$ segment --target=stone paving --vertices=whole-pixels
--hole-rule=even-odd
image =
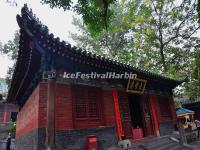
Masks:
[[[6,140],[0,140],[0,150],[6,150]],[[10,150],[15,150],[15,139],[12,139],[11,142]]]
[[[198,140],[188,143],[188,146],[194,150],[200,150],[200,138],[196,139]],[[0,140],[0,150],[6,150],[6,140]],[[145,150],[143,148],[139,147],[138,147],[135,145],[133,145],[132,148],[127,149],[130,150]],[[109,150],[124,150],[122,148],[112,147],[112,148],[107,149]],[[14,139],[12,139],[11,150],[12,150],[16,149],[14,147],[14,141],[15,143]]]
[[[200,138],[196,139],[198,140],[188,143],[188,145],[189,145],[193,148],[195,149],[193,150],[200,150]]]

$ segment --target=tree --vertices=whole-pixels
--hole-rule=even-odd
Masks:
[[[49,5],[52,8],[61,8],[65,11],[67,10],[71,10],[82,16],[83,20],[85,24],[88,28],[92,34],[93,36],[97,36],[102,30],[107,29],[109,24],[110,16],[112,16],[112,12],[110,9],[110,5],[115,3],[116,0],[77,0],[77,2],[72,0],[41,0],[41,3]],[[9,6],[17,6],[18,4],[18,0],[6,0],[7,3],[11,5]]]
[[[151,58],[146,58],[151,68],[151,65],[159,67],[162,71],[169,74],[170,72],[179,71],[186,67],[190,60],[191,50],[195,50],[195,45],[199,45],[199,39],[195,34],[199,29],[200,27],[197,21],[196,1],[191,2],[190,0],[182,0],[178,3],[174,0],[149,0],[145,5],[151,12],[148,19],[141,16],[141,21],[137,24],[135,28],[136,30],[134,36],[138,39],[138,43],[141,43],[138,48],[145,51],[146,56]],[[153,61],[150,59],[153,58]]]
[[[91,33],[90,31],[84,23],[80,18],[75,18],[73,19],[73,23],[77,28],[79,32],[77,33],[71,33],[71,36],[74,41],[76,41],[78,47],[92,51],[98,54],[105,55],[109,56],[120,61],[132,64],[138,64],[138,59],[140,55],[140,51],[137,51],[137,50],[134,45],[134,40],[132,36],[131,30],[133,30],[129,23],[130,22],[136,19],[141,13],[141,9],[136,9],[140,7],[140,2],[138,1],[130,2],[121,1],[117,4],[111,5],[110,8],[112,10],[113,14],[110,19],[110,23],[108,28],[106,29],[108,30],[103,30],[99,35],[94,37]],[[129,19],[127,22],[127,17],[129,17]],[[144,16],[149,14],[143,14]]]
[[[190,0],[183,0],[178,3],[174,0],[164,0],[132,1],[122,1],[117,2],[111,7],[113,14],[111,17],[108,30],[96,37],[91,36],[90,31],[84,24],[79,25],[75,24],[82,31],[83,35],[82,36],[78,35],[72,37],[77,43],[84,43],[84,47],[91,47],[91,44],[96,45],[93,49],[98,49],[98,51],[106,50],[112,55],[113,50],[109,51],[105,48],[105,44],[101,45],[102,37],[106,37],[107,32],[107,38],[102,38],[107,41],[107,45],[114,43],[113,45],[118,45],[120,37],[127,42],[121,42],[122,47],[126,44],[130,46],[125,50],[120,47],[121,51],[116,47],[112,47],[119,53],[113,53],[118,55],[122,54],[128,56],[124,58],[126,62],[132,62],[140,67],[159,73],[163,73],[169,75],[173,78],[176,76],[182,76],[189,72],[189,66],[192,53],[199,44],[200,41],[196,34],[200,27],[198,23],[196,7],[197,5],[195,1],[191,2]],[[115,38],[111,35],[121,35]],[[135,61],[130,61],[133,56]]]
[[[110,16],[112,15],[112,11],[111,11],[109,6],[114,3],[115,3],[115,0],[78,0],[76,5],[71,1],[73,0],[42,0],[42,3],[50,5],[51,8],[64,8],[62,9],[67,10],[71,9],[81,15],[85,24],[90,31],[92,36],[97,36],[103,29],[107,29],[109,24]]]
[[[0,53],[5,54],[12,60],[14,61],[14,65],[13,66],[8,68],[6,80],[7,80],[8,87],[10,87],[11,81],[15,66],[15,63],[17,59],[19,47],[19,33],[17,30],[14,35],[14,39],[13,40],[9,40],[6,44],[3,45],[2,43],[0,46]]]
[[[193,100],[200,100],[200,49],[198,49],[194,54],[194,59],[191,66],[191,78],[190,83],[189,81],[186,85],[186,89],[185,89],[188,96],[189,94],[190,99]]]

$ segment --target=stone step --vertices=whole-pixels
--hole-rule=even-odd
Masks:
[[[169,143],[161,146],[161,147],[154,149],[157,150],[169,150],[169,149],[174,147],[178,145],[176,144],[180,145],[179,144],[172,141]]]
[[[170,136],[168,136],[166,137],[157,138],[152,140],[151,140],[141,143],[138,144],[138,148],[145,150],[192,150],[192,148],[188,147],[182,145],[176,141],[172,140]]]
[[[168,139],[163,139],[165,140],[159,140],[155,143],[154,141],[154,143],[150,143],[145,146],[147,148],[150,150],[155,150],[155,149],[163,146],[171,143],[171,142],[173,142]]]
[[[184,148],[185,147],[180,144],[178,142],[177,145],[169,149],[170,150],[183,150]]]

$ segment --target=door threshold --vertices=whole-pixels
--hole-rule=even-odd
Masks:
[[[148,136],[143,138],[137,139],[130,139],[133,144],[138,143],[139,143],[142,142],[140,143],[147,141],[151,139],[156,138],[156,136],[154,135],[150,136]]]

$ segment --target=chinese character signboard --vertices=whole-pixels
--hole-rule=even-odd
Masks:
[[[146,80],[135,78],[131,79],[129,79],[127,87],[126,92],[133,93],[142,94],[144,91],[146,84],[147,80]]]

